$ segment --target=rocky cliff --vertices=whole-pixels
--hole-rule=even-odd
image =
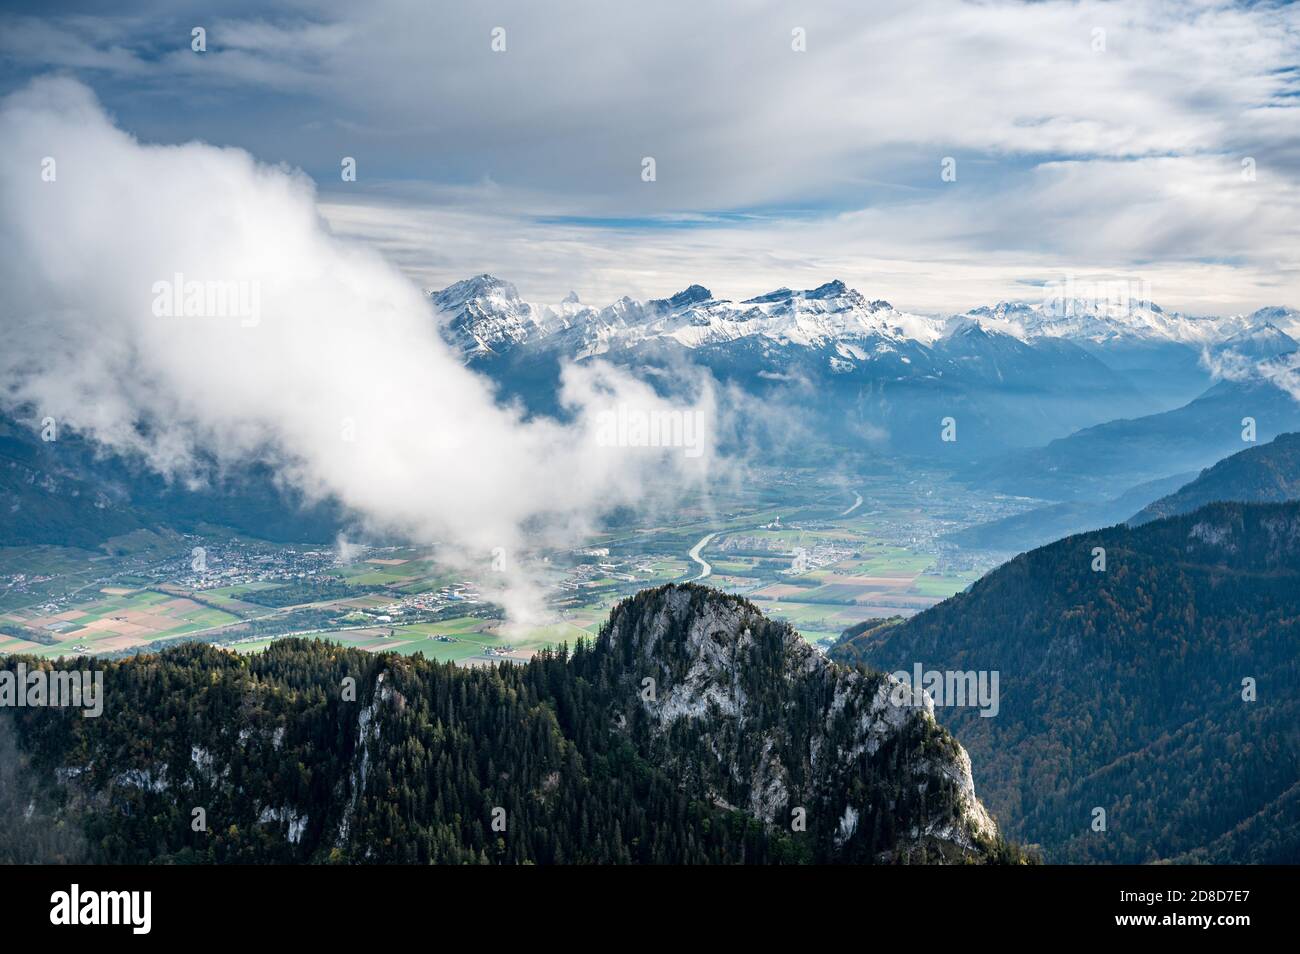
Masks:
[[[770,621],[750,602],[696,585],[674,585],[644,592],[616,606],[596,648],[615,658],[623,687],[614,717],[619,731],[628,732],[652,759],[692,791],[718,804],[740,809],[768,823],[789,828],[803,820],[831,855],[884,861],[904,857],[952,858],[978,852],[996,838],[996,826],[975,795],[968,755],[924,706],[901,704],[894,677],[839,667],[813,648],[787,624]]]

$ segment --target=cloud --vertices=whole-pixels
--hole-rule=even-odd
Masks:
[[[670,404],[627,374],[597,363],[566,368],[561,393],[566,418],[525,420],[520,410],[497,402],[491,384],[464,368],[441,341],[431,309],[419,290],[374,250],[333,236],[318,214],[313,182],[288,168],[263,165],[241,150],[191,143],[175,146],[145,145],[114,126],[86,87],[70,79],[43,79],[0,104],[0,220],[3,351],[0,355],[0,399],[9,407],[30,406],[178,478],[195,479],[202,451],[229,467],[254,459],[273,462],[284,478],[314,497],[333,496],[379,530],[445,546],[448,558],[483,564],[498,547],[510,555],[502,598],[517,615],[535,608],[536,589],[522,555],[535,543],[577,543],[612,507],[645,505],[708,480],[713,448],[706,428],[700,454],[602,440],[602,426],[619,407],[646,414],[690,411],[713,418],[709,381],[692,382],[690,408]]]
[[[418,280],[440,285],[487,269],[513,277],[528,294],[547,298],[577,287],[601,301],[702,280],[741,296],[781,284],[816,284],[836,274],[908,306],[958,310],[1007,293],[1033,274],[1143,269],[1167,305],[1193,310],[1295,301],[1300,272],[1296,184],[1300,169],[1300,5],[1199,0],[1134,2],[935,2],[834,0],[803,7],[761,0],[738,5],[665,0],[652,8],[576,0],[557,6],[521,1],[450,5],[408,0],[224,5],[219,19],[199,0],[174,0],[140,16],[14,18],[0,25],[12,79],[55,65],[89,77],[129,129],[156,138],[201,138],[233,143],[315,174],[334,213],[372,220],[368,232]],[[414,245],[394,232],[451,231],[460,242]],[[698,227],[655,235],[626,222],[685,220]],[[208,28],[209,53],[189,52],[189,28],[201,22]],[[344,186],[336,170],[341,156],[357,157],[360,178]],[[619,228],[553,224],[557,218],[605,218]],[[1256,160],[1258,179],[1243,189],[1239,162]],[[941,158],[957,159],[957,182],[939,180]],[[641,181],[641,158],[657,158],[657,181]],[[506,29],[506,52],[491,51],[490,30]],[[790,49],[795,27],[806,31],[806,53]]]
[[[30,34],[7,51],[32,66],[93,66],[109,77],[114,63],[86,63],[84,51],[132,50],[122,66],[134,83],[157,92],[181,82],[174,113],[182,113],[193,89],[217,76],[280,99],[282,117],[302,116],[304,92],[318,113],[378,132],[349,138],[353,151],[367,154],[372,177],[472,182],[486,175],[568,210],[607,214],[738,207],[876,194],[856,186],[872,181],[936,189],[938,158],[1118,159],[1258,150],[1294,141],[1300,14],[1286,5],[1209,2],[896,2],[874,3],[868,16],[856,0],[835,0],[796,10],[776,1],[728,5],[666,0],[653,10],[582,0],[558,8],[517,0],[481,5],[440,5],[407,0],[230,6],[212,20],[208,4],[176,2],[161,17],[135,17],[115,32],[87,17],[16,21]],[[656,155],[661,175],[652,190],[638,178],[642,155]],[[201,23],[208,29],[209,53],[189,52],[189,26]],[[412,128],[422,132],[403,149],[381,140]],[[506,29],[507,49],[493,53],[489,31]],[[807,32],[807,52],[790,49],[795,26]]]
[[[321,210],[337,233],[376,246],[426,288],[440,288],[474,273],[488,272],[510,279],[529,300],[557,301],[573,288],[589,303],[603,305],[623,296],[657,299],[699,282],[719,296],[740,300],[780,287],[813,288],[835,277],[895,306],[920,312],[951,313],[1003,300],[1042,299],[1045,283],[1088,277],[1145,282],[1160,306],[1193,314],[1242,314],[1267,305],[1300,301],[1300,226],[1300,191],[1285,180],[1246,182],[1233,159],[1216,159],[1047,164],[1013,185],[993,190],[963,188],[959,196],[931,197],[803,222],[757,217],[735,227],[601,227],[587,223],[535,221],[463,202],[324,201]]]
[[[1214,353],[1208,349],[1202,349],[1200,364],[1207,369],[1216,380],[1226,380],[1236,382],[1268,382],[1289,395],[1294,400],[1300,403],[1300,352],[1291,352],[1265,359],[1250,356],[1229,348]]]

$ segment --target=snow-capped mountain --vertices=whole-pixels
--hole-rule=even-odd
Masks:
[[[670,337],[688,349],[758,335],[779,344],[818,349],[837,343],[917,341],[929,345],[942,334],[942,321],[897,311],[885,300],[870,301],[838,279],[811,290],[795,291],[785,288],[737,303],[723,300],[696,301],[682,311],[640,327],[636,333],[649,337]],[[627,341],[634,342],[637,335],[631,335]]]
[[[1178,408],[1205,392],[1215,381],[1216,368],[1261,360],[1296,348],[1282,324],[1296,317],[1288,308],[1222,318],[1189,317],[1146,304],[1135,307],[1004,303],[945,317],[912,314],[868,297],[836,280],[808,290],[781,289],[740,301],[719,298],[697,283],[669,297],[639,301],[626,296],[604,307],[585,305],[573,294],[556,305],[524,302],[512,284],[483,274],[431,294],[446,337],[507,396],[536,413],[559,414],[560,370],[566,361],[600,357],[655,381],[658,390],[686,387],[681,362],[707,370],[714,380],[769,407],[785,405],[789,415],[841,447],[871,439],[907,453],[974,457],[1013,447],[1033,446],[1103,422]],[[950,416],[961,420],[960,446],[938,445],[938,422]]]
[[[1257,310],[1248,316],[1248,324],[1252,327],[1258,327],[1270,324],[1294,340],[1300,341],[1300,310],[1283,306],[1269,306]]]
[[[865,359],[872,348],[909,341],[930,345],[943,335],[944,320],[898,311],[885,301],[870,301],[837,279],[812,290],[796,291],[784,288],[740,302],[715,298],[707,288],[695,284],[670,297],[640,302],[627,297],[599,309],[580,303],[574,294],[556,306],[523,302],[513,284],[483,274],[431,294],[432,302],[445,317],[448,338],[469,357],[499,354],[521,344],[556,348],[578,358],[633,348],[657,339],[692,349],[753,338],[784,347],[821,348],[842,343],[846,359]]]
[[[974,322],[987,331],[1029,341],[1054,337],[1092,346],[1139,344],[1175,344],[1197,349],[1215,347],[1234,339],[1244,343],[1269,327],[1284,336],[1300,336],[1300,311],[1275,305],[1247,315],[1195,316],[1166,311],[1154,303],[1055,298],[1039,302],[1001,302],[943,318],[900,311],[884,300],[870,300],[838,279],[809,290],[780,289],[742,301],[715,298],[707,288],[696,283],[668,298],[639,301],[626,296],[601,309],[581,303],[575,293],[556,305],[523,302],[513,284],[484,274],[430,294],[434,306],[446,316],[449,338],[469,356],[494,355],[524,343],[557,349],[578,358],[636,347],[658,339],[692,349],[750,339],[782,347],[821,349],[838,346],[844,361],[868,361],[872,353],[893,352],[903,341],[931,347]]]
[[[583,305],[574,293],[557,305],[534,304],[522,300],[513,284],[490,275],[484,274],[454,284],[430,295],[432,302],[447,321],[445,329],[447,336],[466,356],[498,354],[516,345],[546,339],[574,325],[584,323],[595,310]]]
[[[1211,349],[1212,353],[1219,354],[1230,351],[1242,357],[1258,359],[1269,359],[1296,351],[1298,347],[1296,340],[1271,322],[1266,321],[1261,324],[1251,326],[1234,334],[1220,342]]]
[[[1215,344],[1251,328],[1253,316],[1197,317],[1164,311],[1158,304],[1074,300],[1064,301],[1057,300],[1043,303],[1007,302],[975,308],[958,317],[977,320],[991,328],[1022,339],[1053,337],[1104,345],[1110,343],[1143,342],[1173,343],[1197,347]]]

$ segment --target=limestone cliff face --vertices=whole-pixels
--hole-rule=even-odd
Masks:
[[[981,855],[996,838],[998,829],[974,794],[969,756],[924,707],[895,704],[893,677],[841,668],[805,642],[789,625],[770,621],[748,601],[699,586],[678,584],[644,592],[615,608],[597,646],[614,661],[624,688],[613,722],[692,792],[796,833],[802,830],[844,860],[957,860]]]

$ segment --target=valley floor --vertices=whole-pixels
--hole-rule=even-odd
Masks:
[[[770,616],[788,621],[813,643],[832,641],[846,628],[867,618],[912,615],[963,589],[1010,554],[957,548],[942,538],[947,533],[1023,510],[1030,501],[972,492],[939,474],[897,469],[827,475],[823,468],[769,469],[742,489],[684,502],[672,515],[612,529],[578,550],[532,553],[527,558],[540,569],[550,622],[526,628],[508,624],[491,598],[492,571],[454,573],[439,565],[429,550],[398,545],[357,548],[343,560],[336,548],[320,545],[282,546],[215,532],[205,537],[138,533],[111,542],[104,553],[53,547],[0,548],[0,652],[52,657],[76,654],[117,655],[190,637],[256,653],[283,635],[319,635],[366,650],[416,653],[465,665],[531,656],[538,649],[596,633],[617,599],[658,583],[707,578],[712,587],[750,597]]]

